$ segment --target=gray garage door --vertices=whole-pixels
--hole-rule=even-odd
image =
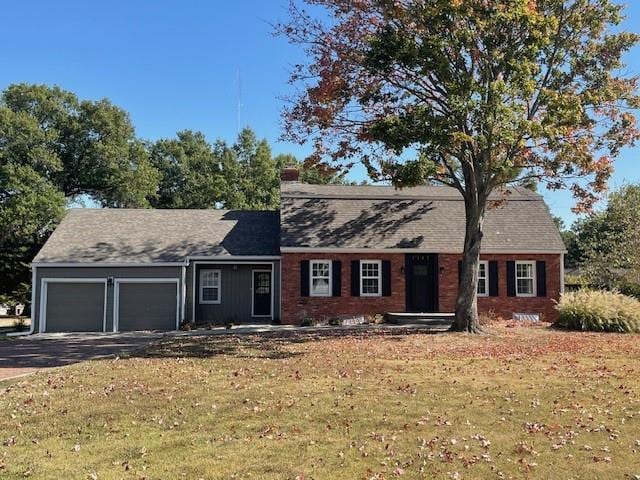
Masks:
[[[176,330],[177,300],[177,283],[119,283],[118,314],[118,331],[149,330]]]
[[[104,283],[64,283],[47,283],[46,289],[45,322],[45,331],[50,332],[103,332],[105,289]]]

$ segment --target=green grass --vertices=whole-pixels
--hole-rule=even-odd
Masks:
[[[90,362],[40,373],[10,385],[0,396],[0,478],[197,479],[227,479],[560,478],[564,479],[633,478],[640,473],[640,336],[566,332],[549,329],[495,327],[492,335],[477,337],[462,334],[412,335],[351,334],[347,335],[232,336],[173,339],[152,347],[144,357]]]

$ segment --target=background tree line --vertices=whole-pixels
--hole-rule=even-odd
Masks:
[[[127,112],[105,99],[96,101],[81,100],[71,92],[43,85],[15,84],[0,93],[0,302],[28,302],[30,286],[29,263],[54,229],[68,206],[83,203],[105,207],[154,208],[216,208],[274,210],[279,206],[279,169],[287,164],[300,164],[302,180],[312,183],[343,183],[345,178],[331,171],[301,165],[293,155],[274,155],[268,142],[259,139],[250,128],[243,129],[233,145],[221,140],[209,144],[202,132],[186,130],[178,132],[174,138],[149,142],[138,138]]]
[[[640,184],[629,184],[611,193],[604,208],[578,220],[568,229],[559,218],[557,222],[568,252],[565,258],[565,266],[569,271],[568,279],[570,283],[585,284],[616,289],[626,294],[640,298]]]

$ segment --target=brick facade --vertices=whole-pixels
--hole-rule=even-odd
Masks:
[[[545,321],[555,321],[557,317],[554,300],[559,300],[560,294],[560,266],[561,256],[557,254],[539,254],[497,255],[481,255],[481,260],[498,261],[498,296],[492,297],[478,297],[478,308],[481,313],[491,312],[500,317],[510,319],[513,313],[540,313]],[[547,297],[508,297],[507,292],[507,272],[506,261],[546,261],[546,275]],[[460,259],[460,255],[439,254],[439,267],[444,268],[439,281],[439,304],[441,312],[454,312],[458,289],[458,263]]]
[[[404,255],[398,254],[337,254],[323,253],[313,254],[283,253],[282,258],[282,299],[281,322],[287,324],[299,324],[303,318],[331,318],[343,315],[371,315],[379,313],[405,311],[405,284],[404,275],[401,270],[404,265]],[[342,261],[341,297],[302,297],[300,293],[301,275],[300,266],[302,260],[336,260]],[[351,296],[351,274],[350,261],[355,260],[367,260],[389,260],[391,264],[391,295],[378,297],[359,297]]]
[[[406,301],[404,268],[406,255],[400,253],[391,254],[284,253],[281,258],[282,264],[282,324],[299,324],[303,318],[329,318],[345,315],[370,315],[388,312],[404,312]],[[560,266],[561,256],[557,254],[481,255],[481,260],[498,261],[498,297],[478,297],[479,312],[491,312],[504,318],[511,318],[513,312],[540,313],[545,321],[554,321],[557,317],[553,300],[558,300],[560,295]],[[301,260],[338,260],[342,262],[341,297],[302,297],[300,290]],[[379,297],[361,297],[351,296],[351,260],[387,260],[391,262],[391,295]],[[506,262],[511,260],[517,260],[546,261],[546,275],[547,297],[507,297],[507,281]],[[454,312],[458,286],[458,267],[459,255],[439,254],[438,259],[440,272],[439,279],[439,312]]]

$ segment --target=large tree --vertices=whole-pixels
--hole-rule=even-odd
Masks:
[[[148,199],[154,208],[215,208],[224,201],[226,184],[225,180],[222,175],[222,166],[221,161],[217,154],[201,132],[182,131],[177,133],[177,138],[160,140],[151,146],[151,161],[155,168],[159,171],[161,176],[157,192]]]
[[[292,2],[290,20],[276,28],[295,44],[303,45],[309,60],[295,68],[290,81],[299,87],[284,115],[286,138],[302,142],[311,138],[316,150],[311,161],[337,163],[347,168],[357,161],[365,163],[372,179],[389,179],[399,187],[435,182],[458,189],[465,202],[465,231],[461,278],[454,329],[479,332],[476,287],[485,213],[492,205],[490,194],[534,179],[553,189],[570,187],[577,198],[577,209],[588,209],[603,190],[612,171],[612,160],[622,147],[637,140],[636,120],[629,108],[637,107],[636,78],[624,74],[622,56],[638,41],[637,35],[619,31],[623,7],[607,0],[306,0],[313,8],[322,7],[322,12],[315,17]]]
[[[27,301],[25,284],[29,282],[29,262],[60,219],[65,207],[72,202],[86,199],[104,206],[147,206],[146,197],[155,192],[157,180],[155,169],[150,165],[145,147],[136,137],[127,113],[106,100],[92,101],[81,101],[73,94],[56,87],[40,85],[17,84],[10,86],[0,94],[0,296]]]

